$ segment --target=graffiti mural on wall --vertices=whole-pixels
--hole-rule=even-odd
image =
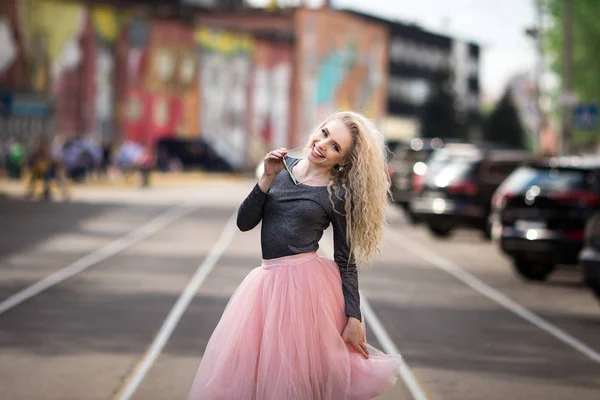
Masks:
[[[56,105],[56,130],[67,135],[93,135],[98,141],[122,138],[153,145],[160,138],[176,136],[196,137],[203,134],[212,141],[218,151],[235,166],[242,165],[246,159],[246,136],[249,130],[249,85],[252,68],[250,37],[198,28],[178,22],[140,18],[108,6],[87,6],[75,3],[47,1],[23,0],[22,18],[18,18],[15,3],[0,5],[0,11],[6,9],[12,12],[9,22],[1,22],[12,31],[17,56],[7,57],[1,78],[11,84],[18,72],[26,70],[27,80],[21,79],[18,84],[37,93],[48,94]],[[23,31],[23,38],[14,35]]]
[[[113,9],[102,7],[98,7],[91,10],[90,19],[93,28],[95,53],[94,76],[95,98],[94,104],[95,108],[95,121],[94,134],[101,138],[102,141],[109,141],[113,139],[115,135],[115,102],[114,85],[116,62],[116,56],[115,49],[116,41],[121,31],[121,27],[119,23],[119,14]]]
[[[299,130],[296,140],[296,144],[302,141],[313,126],[331,113],[339,110],[350,109],[361,112],[377,122],[384,115],[386,95],[385,81],[387,60],[387,33],[383,28],[364,22],[358,18],[340,13],[309,10],[299,10],[297,14],[297,29],[299,34],[298,59],[302,60],[297,76],[301,108],[298,113],[296,126]]]
[[[114,43],[121,30],[116,11],[106,8],[91,8],[80,4],[61,2],[29,0],[20,0],[19,5],[19,42],[24,60],[22,69],[27,71],[27,82],[16,84],[25,90],[52,98],[54,113],[53,133],[63,134],[69,136],[91,136],[101,141],[103,135],[113,134],[114,109],[113,78],[115,59]]]
[[[123,128],[127,138],[151,145],[161,138],[172,137],[184,131],[186,135],[197,130],[194,124],[194,118],[188,115],[186,103],[193,100],[196,92],[197,58],[193,41],[193,29],[187,26],[165,21],[134,20],[130,23],[128,39],[124,46],[126,55],[120,73],[127,87],[121,113]]]
[[[22,26],[27,49],[32,61],[30,74],[35,90],[46,90],[50,84],[57,84],[62,73],[74,69],[79,66],[83,58],[80,43],[87,19],[87,9],[79,4],[33,0],[20,0],[20,14],[22,18]]]
[[[235,167],[247,166],[248,156],[246,149],[248,115],[247,110],[251,69],[252,62],[251,57],[252,43],[249,36],[203,28],[198,28],[195,37],[201,53],[199,82],[200,88],[200,99],[199,106],[201,133],[203,137],[209,141],[217,152]]]
[[[86,106],[90,93],[86,73],[89,73],[88,59],[84,56],[84,46],[86,37],[87,9],[79,4],[46,1],[22,0],[19,4],[19,9],[22,38],[28,65],[28,85],[33,92],[48,94],[54,99],[54,125],[56,132],[72,135],[85,134],[88,127],[87,115],[91,111]]]
[[[34,50],[28,37],[27,23],[29,17],[25,3],[20,3],[15,0],[2,0],[0,4],[0,135],[0,141],[8,139],[15,139],[27,144],[33,143],[39,135],[48,132],[51,125],[51,105],[47,98],[50,76],[49,58],[40,53],[32,54]],[[32,60],[35,55],[42,56],[44,66],[36,69],[45,72],[40,75],[39,86],[44,90],[36,90],[32,78]]]
[[[262,41],[256,41],[254,47],[254,67],[252,91],[252,127],[248,146],[252,153],[253,161],[256,162],[264,157],[264,154],[274,148],[289,147],[290,104],[292,73],[292,61],[293,51],[291,46]]]

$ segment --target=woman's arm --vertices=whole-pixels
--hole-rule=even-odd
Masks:
[[[360,300],[357,268],[355,263],[350,254],[350,248],[346,236],[346,219],[344,215],[341,215],[334,211],[333,213],[332,222],[334,242],[334,260],[338,266],[342,282],[342,289],[345,301],[345,312],[348,317],[352,317],[361,321]],[[340,211],[339,206],[335,207]]]
[[[346,230],[347,224],[344,216],[334,212],[333,221],[332,223],[334,232],[334,260],[338,266],[340,272],[342,284],[342,290],[345,302],[345,313],[348,317],[348,321],[342,333],[343,340],[350,345],[365,358],[369,358],[369,353],[366,344],[366,337],[361,317],[360,300],[357,268],[352,256],[350,250],[346,236]]]
[[[237,226],[242,231],[248,231],[256,227],[263,217],[263,207],[268,197],[267,193],[276,177],[283,167],[281,160],[287,153],[286,149],[283,148],[269,152],[264,159],[264,171],[259,181],[251,192],[238,209],[237,220]]]
[[[256,227],[263,217],[263,208],[268,196],[268,194],[262,191],[258,183],[257,183],[251,192],[239,207],[237,215],[237,226],[242,232],[248,231]]]

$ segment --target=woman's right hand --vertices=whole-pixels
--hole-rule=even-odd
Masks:
[[[259,182],[259,186],[262,191],[266,193],[269,190],[270,186],[275,178],[282,170],[284,168],[283,163],[283,159],[287,153],[287,149],[283,148],[271,151],[267,154],[264,159],[264,169],[263,174]]]
[[[283,167],[283,159],[287,153],[287,149],[283,148],[279,148],[270,152],[265,156],[264,161],[264,174],[268,179],[273,179],[282,171]]]

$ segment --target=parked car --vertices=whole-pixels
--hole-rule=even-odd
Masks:
[[[587,220],[584,236],[584,247],[579,256],[579,262],[582,269],[584,281],[592,290],[598,299],[600,299],[600,213],[596,212]]]
[[[168,163],[169,160],[176,159],[178,163],[185,169],[199,168],[208,172],[235,172],[235,168],[223,156],[219,154],[211,143],[205,139],[199,138],[190,139],[186,138],[162,138],[157,143],[158,164]]]
[[[600,205],[600,187],[599,183],[600,157],[563,157],[543,160],[535,160],[513,172],[497,190],[492,201],[493,213],[491,218],[503,252],[512,258],[515,269],[524,279],[540,281],[545,280],[553,271],[558,264],[577,264],[579,255],[583,246],[585,222]]]
[[[416,164],[414,169],[416,170],[413,176],[413,183],[412,187],[413,193],[411,200],[424,188],[425,181],[433,177],[443,168],[452,162],[463,160],[472,160],[483,155],[482,149],[472,144],[462,143],[447,144],[443,147],[434,150],[424,163]]]
[[[481,230],[486,238],[490,237],[489,217],[491,210],[491,200],[494,192],[509,174],[530,157],[529,152],[504,150],[492,151],[464,148],[459,151],[448,148],[440,150],[440,154],[432,155],[422,188],[413,200],[412,208],[417,216],[425,221],[429,229],[437,237],[447,237],[455,228],[460,227]]]
[[[403,208],[411,219],[415,222],[409,205],[413,195],[413,181],[415,176],[417,177],[421,175],[425,172],[425,163],[435,149],[442,147],[443,143],[441,139],[421,139],[417,138],[412,140],[409,146],[397,148],[389,161],[389,170],[391,182],[391,188],[392,200]]]

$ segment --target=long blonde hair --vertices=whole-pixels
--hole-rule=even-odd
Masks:
[[[334,168],[327,188],[332,205],[337,213],[332,194],[341,199],[340,194],[344,195],[344,213],[347,223],[347,240],[355,261],[359,263],[369,263],[375,255],[379,254],[379,243],[383,237],[385,225],[385,213],[389,197],[390,181],[386,165],[387,150],[383,136],[369,119],[358,113],[347,111],[343,111],[332,114],[320,126],[319,130],[329,121],[337,119],[344,123],[352,135],[353,145],[344,160],[342,169]],[[344,193],[340,193],[340,182]]]

